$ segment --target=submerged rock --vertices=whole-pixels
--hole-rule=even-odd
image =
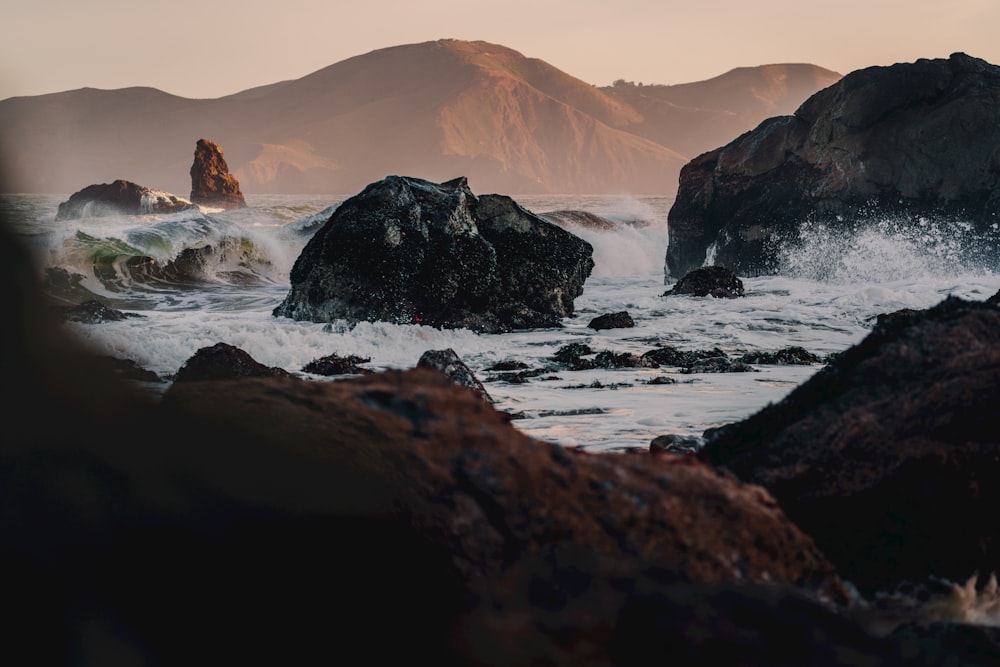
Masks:
[[[190,199],[193,203],[212,208],[233,209],[246,207],[246,202],[238,181],[230,172],[220,147],[212,141],[205,139],[199,139],[196,145],[193,162],[190,172],[192,187]]]
[[[304,248],[290,272],[291,290],[273,314],[308,321],[385,321],[402,324],[418,323],[439,328],[466,328],[480,332],[496,333],[518,329],[561,326],[561,319],[573,315],[574,303],[593,267],[591,244],[521,208],[509,197],[494,195],[473,196],[464,177],[440,184],[409,177],[389,176],[342,203]]]
[[[898,217],[904,226],[927,218],[972,224],[974,234],[997,239],[996,223],[1000,214],[1000,170],[995,148],[1000,142],[996,110],[1000,105],[1000,67],[957,52],[946,59],[928,59],[855,71],[806,100],[792,116],[773,117],[721,148],[700,155],[682,168],[676,199],[668,214],[669,238],[666,259],[666,276],[680,276],[705,262],[709,246],[714,246],[714,262],[747,276],[774,272],[782,243],[795,241],[804,222],[820,223],[834,229],[847,229],[875,215]],[[998,262],[993,243],[990,260]]]
[[[974,572],[986,573],[1000,569],[1000,530],[995,515],[1000,503],[1000,403],[1000,309],[986,303],[950,298],[922,313],[883,320],[862,342],[843,352],[785,398],[745,420],[714,430],[698,454],[702,460],[727,468],[744,481],[767,487],[801,528],[814,537],[845,578],[853,582],[864,594],[892,588],[902,579],[921,580],[931,576],[963,582]]]
[[[90,185],[71,195],[68,200],[59,204],[56,216],[56,221],[88,217],[99,217],[111,215],[131,215],[171,213],[198,208],[192,202],[167,192],[157,190],[128,181],[119,179],[111,183]]]

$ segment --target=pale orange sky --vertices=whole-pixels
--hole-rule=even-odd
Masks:
[[[673,84],[704,80],[738,67],[777,63],[808,62],[845,74],[862,67],[945,57],[958,50],[1000,65],[1000,0],[841,0],[823,5],[803,0],[684,0],[509,0],[505,2],[466,0],[336,2],[313,0],[173,0],[159,4],[142,0],[6,0],[0,18],[0,99],[89,87],[111,89],[145,84],[186,98],[216,97],[279,81],[297,78],[337,62],[381,48],[447,38],[495,42],[541,60],[599,87],[620,79],[651,84]]]

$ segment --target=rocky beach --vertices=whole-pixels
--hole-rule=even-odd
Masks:
[[[801,362],[816,369],[806,380],[749,416],[690,434],[668,432],[642,449],[596,453],[531,436],[494,399],[505,383],[485,384],[453,349],[433,349],[406,368],[360,370],[352,357],[328,379],[260,361],[232,339],[194,349],[159,392],[123,374],[122,359],[101,355],[73,333],[128,320],[134,307],[52,296],[57,277],[78,288],[92,277],[40,270],[28,242],[3,225],[1,277],[9,287],[8,337],[2,347],[5,443],[0,450],[0,509],[11,612],[5,651],[44,664],[226,662],[428,661],[439,665],[999,665],[998,531],[992,515],[1000,499],[1000,292],[879,313],[860,340],[823,359],[788,343],[770,357],[677,350],[662,339],[612,339],[655,348],[633,359],[635,369],[687,368],[660,376],[659,388],[691,373],[759,373],[759,366]],[[464,179],[435,183],[410,177],[388,177],[313,220],[273,317],[308,322],[326,335],[372,322],[505,337],[526,330],[586,330],[587,340],[674,315],[672,299],[738,303],[756,297],[741,279],[774,266],[772,248],[794,225],[821,213],[857,220],[860,201],[903,203],[886,213],[908,220],[963,211],[994,265],[1000,258],[989,232],[1000,192],[996,127],[980,120],[1000,91],[999,68],[959,53],[945,60],[855,72],[807,100],[794,116],[778,118],[685,166],[669,222],[669,245],[655,313],[633,320],[624,303],[603,313],[577,311],[595,267],[594,246],[566,228],[502,195],[476,195]],[[197,246],[166,264],[151,256],[109,263],[145,286],[189,286],[213,264],[263,271],[246,243]],[[901,145],[915,155],[939,145],[941,127],[982,130],[948,137],[950,155],[965,150],[961,183],[949,181],[953,161],[891,160],[875,148]],[[588,348],[564,346],[562,366],[519,378],[528,384],[580,364],[600,374]],[[214,173],[226,186],[229,213],[244,212],[218,152]],[[789,204],[780,221],[772,204]],[[565,323],[583,314],[586,326]]]

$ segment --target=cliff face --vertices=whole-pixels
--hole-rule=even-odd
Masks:
[[[122,177],[179,192],[188,191],[183,176],[190,166],[190,154],[183,147],[206,135],[226,148],[227,163],[245,193],[353,193],[389,174],[408,174],[440,183],[463,174],[477,191],[513,193],[595,193],[674,194],[681,167],[694,155],[718,146],[757,123],[759,115],[740,115],[748,99],[778,99],[782,94],[765,92],[785,84],[796,105],[827,82],[821,75],[803,88],[781,83],[779,71],[730,74],[703,84],[644,87],[654,98],[630,96],[623,89],[595,87],[543,62],[494,43],[442,40],[378,50],[340,62],[296,80],[280,82],[217,99],[188,100],[145,87],[109,91],[89,89],[0,101],[0,144],[9,164],[18,165],[8,184],[17,192],[74,192],[83,183],[105,182]],[[744,92],[730,98],[713,92],[728,87]]]
[[[774,117],[722,147],[693,159],[682,171],[676,200],[669,214],[670,239],[666,257],[668,274],[676,277],[703,263],[709,246],[715,244],[715,262],[739,273],[765,273],[773,270],[776,249],[808,220],[838,227],[863,224],[868,211],[899,217],[903,224],[925,217],[962,220],[983,234],[997,234],[994,228],[1000,209],[1000,85],[1000,67],[958,52],[947,58],[860,69],[809,98],[792,116]]]

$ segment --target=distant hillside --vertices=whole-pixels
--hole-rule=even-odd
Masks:
[[[219,144],[244,193],[355,193],[369,183],[394,173],[440,181],[466,175],[475,193],[595,193],[674,194],[680,169],[691,157],[724,144],[771,115],[790,112],[813,93],[835,81],[840,75],[808,65],[774,65],[736,70],[709,81],[678,86],[632,86],[594,87],[545,63],[494,43],[442,40],[378,50],[339,62],[299,79],[279,82],[216,99],[184,99],[148,87],[111,90],[84,89],[0,101],[0,151],[9,168],[9,187],[20,192],[72,193],[90,184],[124,179],[186,196],[191,188],[188,174],[197,140],[204,137]]]
[[[643,119],[627,128],[633,132],[692,157],[721,146],[770,117],[791,114],[812,94],[833,84],[842,78],[841,74],[811,64],[775,64],[755,67],[742,67],[705,81],[675,85],[638,85],[623,80],[601,90],[639,112]]]

